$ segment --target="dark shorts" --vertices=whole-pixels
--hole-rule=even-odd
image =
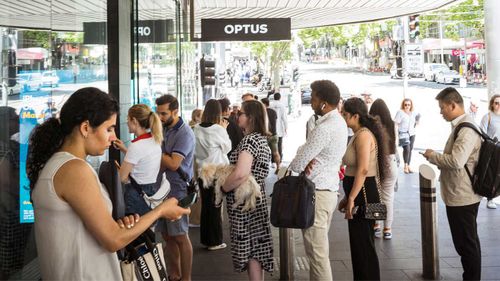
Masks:
[[[147,204],[142,196],[142,193],[139,192],[138,188],[143,192],[150,196],[154,195],[158,190],[159,186],[155,183],[149,184],[135,184],[130,183],[125,185],[125,192],[124,196],[126,208],[126,214],[134,214],[136,213],[142,216],[143,215],[152,210]]]

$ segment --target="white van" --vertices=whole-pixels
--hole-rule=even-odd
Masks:
[[[424,80],[427,81],[431,81],[435,82],[438,73],[444,70],[449,70],[448,66],[444,65],[446,64],[438,63],[424,63]]]

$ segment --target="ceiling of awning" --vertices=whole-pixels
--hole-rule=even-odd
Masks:
[[[291,18],[292,29],[359,22],[371,21],[432,10],[457,1],[458,0],[194,0],[195,6],[195,24],[197,33],[199,31],[200,18]],[[20,27],[78,31],[83,29],[82,22],[93,22],[106,21],[106,0],[0,0],[0,5],[2,12],[0,16],[0,25]],[[139,16],[140,20],[161,19],[174,19],[174,0],[139,0]]]

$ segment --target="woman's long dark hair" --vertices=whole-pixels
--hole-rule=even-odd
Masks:
[[[38,180],[39,174],[53,154],[59,150],[63,143],[66,136],[70,135],[75,127],[80,125],[83,121],[89,121],[91,128],[96,128],[110,118],[111,116],[119,111],[118,104],[111,96],[96,88],[90,87],[80,89],[73,93],[64,105],[61,110],[59,119],[51,118],[34,128],[30,136],[26,168],[28,177],[30,181],[30,186],[32,190]]]
[[[391,116],[391,114],[385,102],[381,99],[376,99],[371,106],[369,113],[370,115],[375,117],[378,116],[382,125],[384,126],[387,132],[388,136],[388,148],[389,154],[396,154],[396,147],[395,124]]]
[[[354,97],[348,99],[343,106],[343,111],[352,114],[350,115],[358,114],[359,118],[359,122],[361,126],[365,127],[371,131],[375,137],[377,142],[378,152],[378,168],[381,182],[385,179],[388,169],[384,169],[387,165],[387,157],[384,156],[389,155],[388,150],[388,135],[386,130],[381,123],[379,117],[374,117],[368,114],[368,110],[366,105],[363,100],[359,98]]]

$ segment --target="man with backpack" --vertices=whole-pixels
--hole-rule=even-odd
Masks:
[[[443,118],[452,124],[452,130],[442,154],[428,148],[423,155],[429,162],[437,166],[441,170],[440,179],[441,195],[446,207],[446,211],[453,242],[456,250],[460,256],[464,271],[462,280],[481,280],[481,254],[480,243],[477,231],[477,217],[479,204],[482,197],[475,193],[468,171],[473,171],[477,165],[481,147],[481,137],[474,129],[458,124],[467,123],[474,124],[474,120],[465,113],[463,99],[456,89],[452,87],[448,87],[440,92],[437,97]]]

